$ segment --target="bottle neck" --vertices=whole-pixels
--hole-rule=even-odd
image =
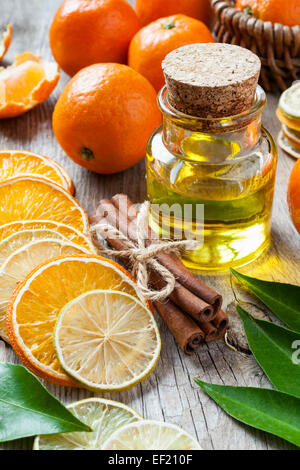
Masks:
[[[168,103],[167,90],[163,89],[159,95],[159,104],[163,114],[163,138],[164,144],[170,152],[182,158],[197,161],[217,162],[239,157],[249,153],[251,149],[255,148],[261,137],[261,121],[262,113],[266,103],[265,92],[258,86],[254,105],[249,111],[237,116],[226,117],[221,119],[202,119],[198,117],[190,116],[181,113],[176,110]]]

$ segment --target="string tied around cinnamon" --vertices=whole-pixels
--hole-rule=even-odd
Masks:
[[[144,235],[144,228],[148,220],[148,214],[150,203],[146,200],[141,206],[137,218],[137,244],[133,242],[119,230],[107,221],[100,222],[91,227],[91,231],[93,235],[97,235],[97,230],[101,228],[103,232],[105,232],[108,237],[119,238],[127,248],[122,250],[112,250],[103,246],[97,238],[96,240],[99,251],[105,255],[129,259],[132,267],[132,272],[137,281],[138,287],[142,295],[147,299],[153,301],[163,301],[172,293],[175,287],[176,278],[167,268],[157,261],[156,256],[160,253],[174,253],[179,254],[184,250],[197,248],[198,244],[197,240],[185,240],[175,241],[171,240],[163,241],[158,239],[153,243],[147,246],[147,240]],[[159,273],[166,283],[164,287],[158,291],[151,288],[149,280],[149,270],[154,270]]]

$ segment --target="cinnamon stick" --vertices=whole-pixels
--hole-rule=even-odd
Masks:
[[[212,306],[216,315],[222,304],[222,296],[195,277],[185,266],[177,255],[173,253],[161,253],[157,256],[157,260],[168,269],[176,278],[179,283],[197,296],[199,297]],[[133,209],[134,205],[128,197],[127,195],[119,194],[112,198],[113,202],[117,208],[122,205],[126,211],[125,207],[130,208],[131,216],[131,220],[132,222],[137,215],[137,211]],[[132,241],[136,242],[137,240],[136,232],[134,228],[134,224],[131,223],[126,233]],[[126,226],[128,223],[121,218],[118,228],[123,232],[122,227],[126,232]],[[157,239],[157,237],[150,228],[148,231],[148,237],[150,240]]]
[[[217,312],[211,305],[191,292],[179,283],[177,281],[175,288],[169,298],[180,308],[198,321],[210,321],[216,316]],[[96,213],[92,217],[92,221],[99,219],[107,219],[110,224],[114,226],[134,242],[137,243],[136,226],[132,215],[131,223],[129,223],[127,216],[120,212],[118,208],[108,199],[102,199],[99,203]],[[160,290],[164,286],[164,281],[158,278],[156,274],[151,274],[153,280],[158,286]],[[118,201],[120,205],[121,197],[124,202],[123,195],[118,195],[119,199],[115,196],[112,201]],[[134,205],[129,200],[128,204]],[[157,258],[159,261],[159,254]]]
[[[229,321],[228,317],[225,312],[221,309],[220,309],[217,315],[213,321],[212,322],[215,327],[216,327],[217,331],[216,337],[215,340],[218,340],[223,338],[225,334],[228,327]]]
[[[169,295],[169,299],[198,322],[202,321],[205,322],[209,322],[215,318],[215,313],[212,306],[205,302],[201,299],[196,296],[180,284],[176,282],[173,292]],[[166,284],[165,282],[156,271],[151,271],[149,274],[150,282],[153,288],[157,290],[161,290]]]
[[[187,316],[180,310],[176,306],[172,301],[168,300],[165,302],[154,302],[154,305],[157,311],[171,332],[178,344],[185,354],[192,355],[205,339],[205,334],[195,322]]]
[[[218,335],[218,333],[217,329],[213,324],[213,322],[198,322],[198,324],[201,329],[204,333],[205,337],[205,342],[210,342],[215,341]]]
[[[180,310],[172,301],[168,300],[164,303],[158,302],[154,302],[154,306],[164,321],[182,350],[187,354],[191,355],[205,339],[205,334],[197,324]],[[113,248],[117,250],[122,250],[126,249],[126,246],[122,240],[108,235],[105,230],[106,217],[99,220],[97,216],[97,222],[94,217],[93,221],[100,224],[98,231],[101,236],[106,239],[107,243]],[[126,264],[129,265],[129,260],[125,260]]]
[[[167,325],[183,351],[187,354],[192,354],[202,341],[210,342],[223,337],[228,325],[228,318],[222,310],[214,311],[211,306],[177,281],[175,287],[167,302],[154,302],[156,309]],[[114,226],[135,243],[137,242],[137,211],[134,205],[126,195],[118,194],[113,197],[111,202],[108,198],[101,200],[95,213],[90,216],[90,222],[95,223],[102,222],[102,227],[98,231],[111,247],[117,250],[125,250],[127,246],[123,240],[107,234],[105,226],[109,223]],[[201,292],[205,291],[215,303],[214,308],[221,304],[222,300],[221,296],[205,285],[196,279],[184,266],[175,254],[174,266],[182,270],[180,264],[189,275],[182,278],[186,284],[196,286],[196,291],[201,285]],[[156,271],[151,271],[149,275],[152,286],[157,289],[165,287],[165,282]],[[147,237],[149,244],[158,237],[147,227]],[[199,307],[201,303],[202,315],[199,315]],[[125,264],[129,264],[128,258]]]

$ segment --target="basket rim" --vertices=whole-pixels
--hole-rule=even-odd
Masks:
[[[234,7],[234,5],[230,5],[229,2],[233,2],[233,0],[211,0],[211,5],[215,12],[218,16],[227,10],[232,10],[232,17],[237,15],[238,19],[244,18],[243,19],[248,22],[249,20],[255,25],[259,26],[263,28],[266,25],[270,26],[274,29],[278,30],[279,27],[285,30],[289,29],[290,31],[295,33],[298,32],[300,33],[300,26],[296,25],[292,27],[278,23],[273,23],[270,21],[264,21],[260,19],[256,18],[245,13]]]

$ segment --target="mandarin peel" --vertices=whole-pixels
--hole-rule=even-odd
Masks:
[[[60,76],[58,65],[56,63],[44,62],[41,57],[36,56],[30,52],[26,52],[16,56],[13,64],[5,68],[0,68],[0,118],[12,118],[23,114],[46,100],[50,95],[58,83]]]
[[[12,25],[10,24],[8,24],[6,29],[2,34],[2,36],[0,44],[0,61],[3,60],[3,59],[7,52],[11,42],[12,36]]]

